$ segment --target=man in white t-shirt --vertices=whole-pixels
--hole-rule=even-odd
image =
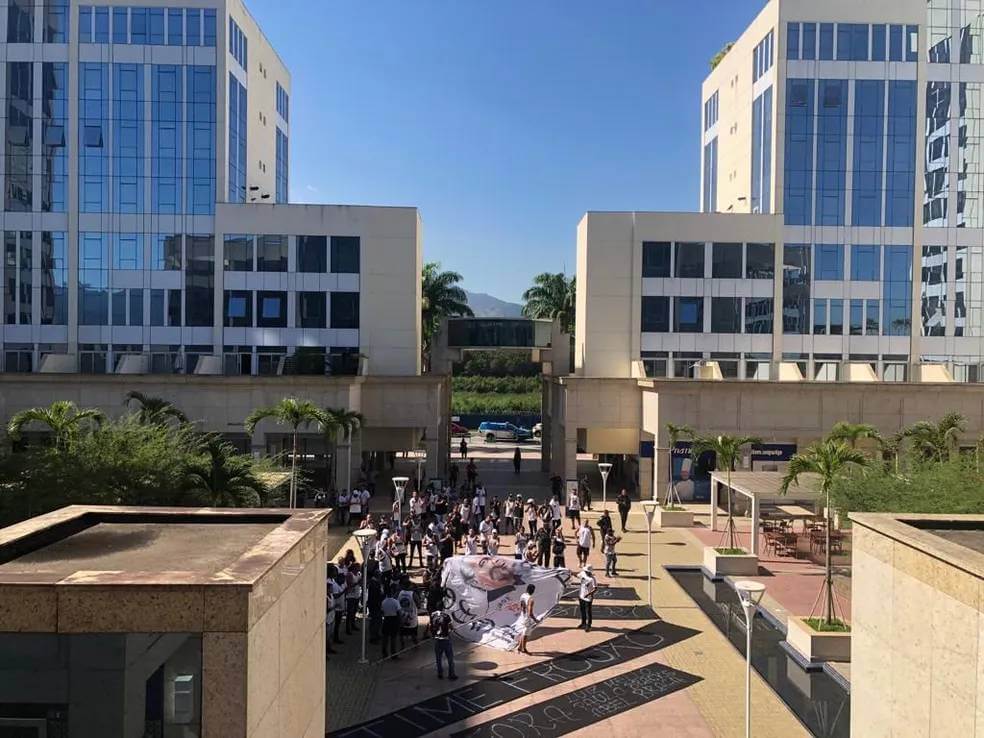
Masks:
[[[339,494],[337,500],[337,516],[339,525],[344,526],[348,523],[348,516],[350,497],[348,490],[344,489]]]
[[[597,586],[597,581],[593,574],[593,569],[590,564],[584,566],[578,578],[580,583],[579,594],[579,603],[581,622],[578,628],[584,628],[586,632],[590,632],[592,625],[592,609],[593,599]]]
[[[590,552],[595,540],[594,530],[590,527],[590,523],[586,518],[577,532],[577,554],[578,560],[582,567],[587,565]]]
[[[552,531],[560,527],[562,518],[560,502],[554,497],[550,498],[549,505],[551,516]]]

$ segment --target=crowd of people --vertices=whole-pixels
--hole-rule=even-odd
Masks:
[[[570,545],[563,529],[567,519],[579,572],[576,581],[582,628],[590,632],[594,594],[598,584],[588,559],[599,542],[604,556],[606,576],[617,576],[617,546],[622,537],[616,536],[608,510],[604,510],[595,527],[580,512],[590,508],[590,490],[584,482],[562,499],[561,489],[554,483],[550,495],[541,500],[516,494],[490,495],[470,459],[465,468],[465,480],[459,485],[458,465],[452,465],[448,485],[440,489],[417,489],[411,480],[407,499],[394,498],[386,513],[369,512],[373,492],[368,484],[360,484],[350,492],[343,490],[337,495],[337,522],[352,529],[374,529],[377,537],[364,564],[359,562],[351,549],[328,566],[328,653],[362,628],[357,615],[366,589],[368,642],[379,646],[383,658],[399,659],[399,651],[419,643],[422,636],[433,640],[438,676],[443,679],[445,662],[449,679],[456,679],[450,630],[453,624],[444,609],[445,592],[441,583],[441,567],[454,554],[511,556],[544,567],[569,568],[568,551]],[[532,584],[522,600],[522,622],[534,625]],[[624,534],[631,502],[625,490],[616,499]],[[420,631],[421,609],[430,619],[423,635]],[[502,537],[514,535],[513,550],[507,550]],[[525,634],[518,649],[527,654]]]

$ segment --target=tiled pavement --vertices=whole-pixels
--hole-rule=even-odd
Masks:
[[[702,678],[696,684],[568,734],[575,736],[595,736],[616,733],[622,738],[661,735],[689,737],[744,736],[744,660],[662,568],[664,564],[699,564],[702,550],[690,532],[670,529],[653,533],[654,608],[663,620],[698,631],[694,636],[646,655],[493,707],[429,735],[446,736],[651,663],[659,663]],[[452,683],[435,679],[432,651],[427,643],[404,654],[399,661],[380,662],[378,646],[370,647],[368,667],[357,664],[360,642],[356,636],[345,639],[339,654],[328,657],[327,728],[332,732],[485,678],[607,641],[618,634],[645,625],[644,621],[598,621],[590,634],[574,629],[575,620],[548,619],[535,633],[529,644],[533,657],[456,643],[455,652],[460,680]],[[635,588],[637,600],[612,603],[639,604],[647,600],[645,516],[637,509],[630,517],[630,530],[619,546],[621,574],[608,582],[599,548],[594,550],[591,560],[602,584]],[[753,709],[756,738],[790,738],[809,735],[781,701],[756,675],[753,682]],[[491,494],[518,491],[538,498],[548,493],[545,475],[527,470],[516,478],[508,461],[483,460],[478,463]],[[354,545],[345,531],[330,531],[330,552]],[[512,536],[506,536],[503,550],[511,553]],[[575,565],[572,545],[568,557],[569,566]]]

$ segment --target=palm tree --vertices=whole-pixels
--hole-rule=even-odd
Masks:
[[[791,484],[798,484],[799,477],[805,473],[814,473],[820,477],[820,490],[824,497],[826,509],[825,581],[821,596],[826,598],[824,622],[829,624],[834,622],[836,613],[833,589],[830,536],[833,521],[830,496],[830,492],[835,482],[852,466],[866,467],[869,459],[862,453],[852,448],[843,440],[829,437],[810,446],[801,453],[796,454],[790,461],[780,489],[782,494],[786,494]]]
[[[326,408],[324,412],[326,416],[323,426],[327,437],[329,434],[337,446],[338,433],[342,435],[347,443],[346,489],[351,489],[351,442],[352,434],[364,426],[364,418],[361,413],[343,408]]]
[[[262,481],[254,474],[251,459],[238,453],[234,447],[216,434],[206,434],[200,442],[203,455],[198,461],[191,463],[185,471],[184,490],[193,494],[209,507],[256,507],[260,505],[261,499],[266,490]]]
[[[8,423],[7,430],[8,436],[14,441],[20,440],[24,428],[34,422],[47,426],[54,437],[57,446],[63,447],[76,432],[86,423],[91,422],[98,426],[105,420],[105,416],[100,410],[88,408],[80,409],[71,401],[60,400],[52,403],[49,407],[36,407],[22,411],[12,416]]]
[[[889,436],[881,439],[882,453],[882,459],[884,463],[893,462],[895,475],[899,473],[899,463],[906,436],[904,430]]]
[[[430,262],[424,265],[422,273],[422,325],[424,360],[428,365],[431,342],[439,327],[442,318],[457,316],[473,317],[474,313],[468,305],[466,292],[458,285],[464,279],[460,273],[449,271],[441,271],[440,262]]]
[[[966,420],[961,414],[952,411],[947,413],[936,423],[929,421],[920,421],[910,426],[904,431],[904,435],[912,440],[913,446],[927,458],[936,458],[941,464],[949,458],[958,441],[959,434],[965,430]]]
[[[727,548],[734,549],[740,548],[733,517],[732,493],[731,488],[731,472],[734,471],[740,458],[744,446],[761,443],[761,439],[756,437],[734,436],[721,435],[716,437],[698,437],[693,440],[692,453],[695,463],[705,452],[714,451],[716,458],[716,466],[718,470],[727,472],[728,495],[728,516],[726,532],[724,537],[727,541]],[[757,535],[757,531],[752,531],[750,535]]]
[[[258,423],[265,419],[272,419],[277,424],[291,428],[292,440],[291,473],[289,499],[289,507],[293,509],[296,505],[297,479],[298,433],[301,427],[307,427],[314,423],[320,425],[325,421],[324,413],[318,406],[309,401],[291,397],[283,399],[276,405],[270,407],[255,409],[244,421],[244,428],[248,434],[252,435]]]
[[[692,427],[685,425],[677,425],[673,423],[667,423],[666,428],[668,436],[669,445],[668,456],[669,461],[668,466],[668,473],[669,483],[664,502],[664,507],[668,508],[672,506],[674,501],[675,494],[678,505],[681,501],[673,486],[673,452],[677,444],[682,437],[693,439],[695,432]]]
[[[574,327],[575,311],[576,277],[568,279],[563,273],[541,273],[534,278],[534,285],[523,293],[524,302],[523,315],[535,319],[560,320],[562,332],[571,333]]]
[[[840,421],[834,425],[827,437],[833,440],[840,440],[846,442],[851,449],[856,448],[858,441],[862,439],[873,439],[881,441],[881,435],[875,426],[863,423],[852,423],[844,421]]]
[[[136,403],[138,417],[141,423],[160,423],[172,418],[181,423],[187,423],[189,418],[171,402],[162,398],[146,395],[138,391],[132,390],[125,395],[124,406],[130,407],[131,403]]]

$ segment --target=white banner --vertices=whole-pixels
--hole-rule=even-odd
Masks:
[[[530,632],[536,624],[522,616],[520,601],[529,584],[535,585],[534,600],[534,614],[537,621],[542,620],[562,597],[571,575],[568,569],[539,567],[517,559],[498,556],[475,555],[452,557],[445,562],[442,574],[442,582],[447,592],[446,608],[455,623],[455,632],[464,639],[501,650],[516,650],[521,634]]]

